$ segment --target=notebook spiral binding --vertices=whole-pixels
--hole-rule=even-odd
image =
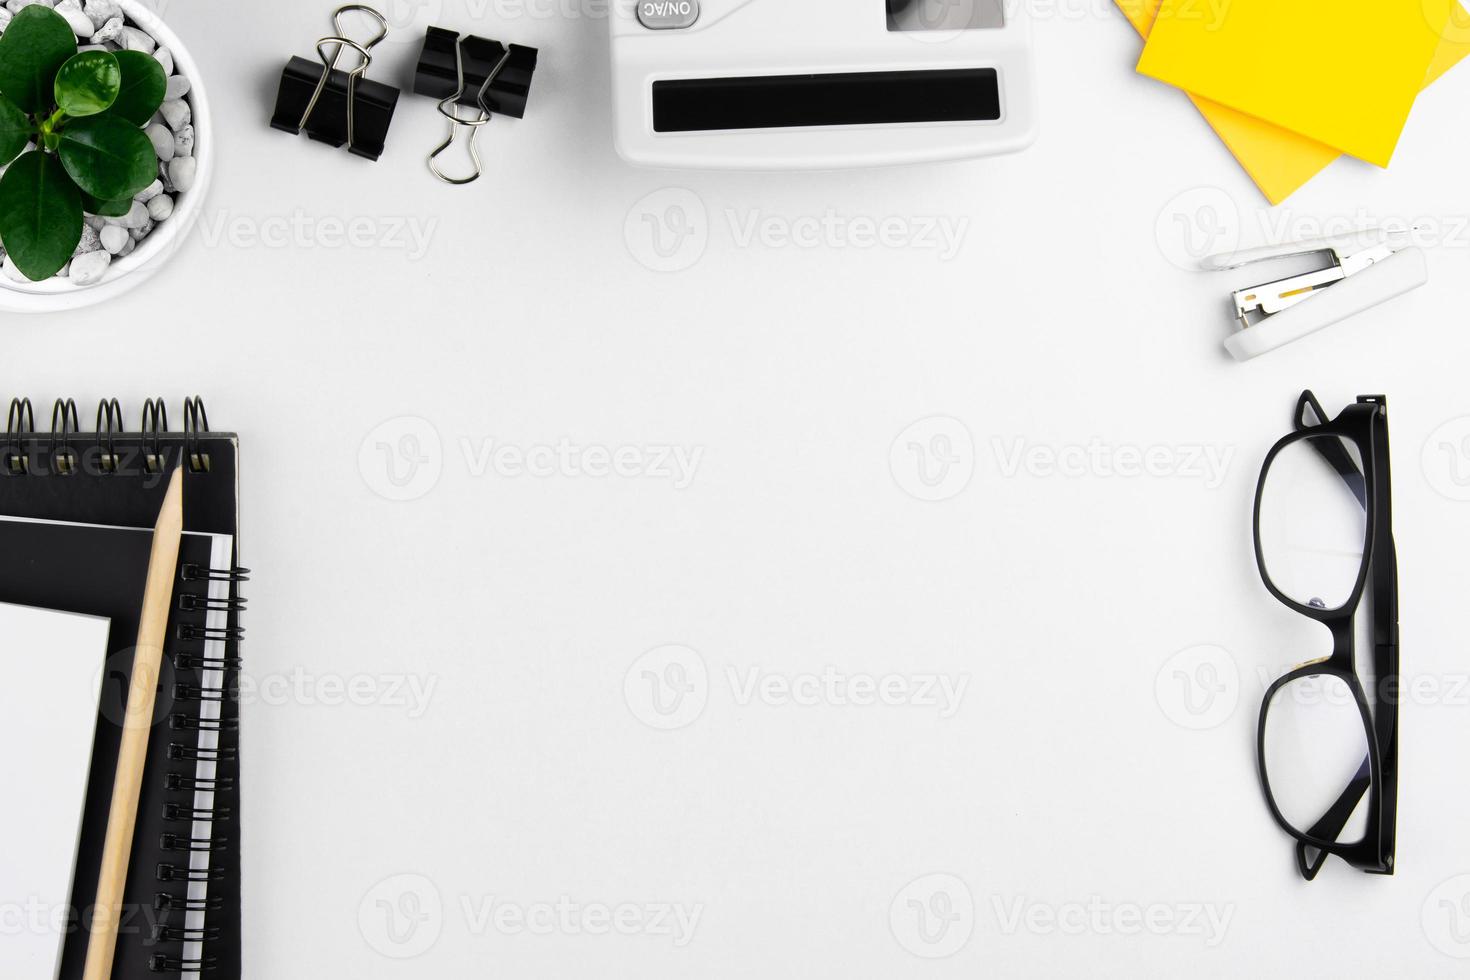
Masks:
[[[230,851],[230,838],[220,831],[233,817],[226,799],[236,786],[233,772],[238,763],[238,747],[221,744],[221,738],[238,730],[238,719],[225,716],[225,709],[237,701],[240,658],[236,652],[245,632],[236,623],[247,602],[238,595],[238,586],[249,578],[244,568],[213,569],[187,563],[180,568],[179,620],[170,660],[176,675],[171,692],[175,708],[167,720],[171,736],[166,753],[171,766],[163,775],[166,792],[191,796],[190,802],[165,802],[162,817],[173,828],[159,836],[160,861],[155,871],[160,890],[152,903],[158,918],[152,929],[152,942],[179,948],[179,955],[153,953],[148,964],[154,973],[197,974],[211,971],[219,961],[206,953],[210,942],[219,940],[221,929],[210,925],[211,914],[220,911],[221,903],[208,897],[208,884],[225,880],[231,872],[219,859]],[[145,446],[145,458],[159,455],[157,445]],[[161,416],[151,417],[159,425],[166,425]]]
[[[163,399],[146,399],[139,432],[125,432],[124,413],[116,397],[99,401],[93,435],[97,437],[98,451],[93,459],[84,460],[71,443],[83,435],[76,400],[57,398],[53,406],[50,434],[44,450],[37,452],[32,444],[37,436],[34,407],[29,398],[13,398],[9,405],[4,443],[0,451],[0,476],[49,475],[66,476],[76,473],[80,465],[91,464],[101,473],[121,473],[134,457],[145,473],[161,474],[169,465],[161,446],[169,430],[167,410]],[[193,474],[210,472],[210,457],[201,440],[210,430],[203,400],[196,396],[185,400],[182,462]]]

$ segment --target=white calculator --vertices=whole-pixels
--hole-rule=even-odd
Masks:
[[[611,0],[612,76],[616,140],[620,154],[632,164],[665,168],[788,170],[878,166],[976,157],[1021,150],[1035,138],[1033,58],[1024,0]]]

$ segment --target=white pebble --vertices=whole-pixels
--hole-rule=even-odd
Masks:
[[[75,285],[87,285],[99,280],[106,271],[112,259],[112,254],[103,249],[78,256],[72,259],[69,277]]]
[[[25,283],[30,281],[14,264],[11,258],[7,255],[0,267],[0,271],[7,277],[16,282]]]
[[[173,159],[175,152],[175,143],[174,136],[167,126],[159,123],[152,123],[146,127],[144,131],[152,143],[156,154],[159,159],[166,162]]]
[[[0,33],[3,33],[4,29],[8,26],[13,17],[9,10],[0,6]]]
[[[107,225],[100,234],[100,241],[103,248],[111,254],[116,255],[120,253],[130,239],[127,229],[117,225]]]
[[[140,242],[151,233],[156,226],[156,222],[150,218],[143,227],[129,230],[128,234],[134,242]]]
[[[85,0],[83,7],[85,13],[98,29],[114,18],[122,17],[120,6],[115,0]]]
[[[175,74],[170,76],[167,80],[165,94],[166,100],[182,99],[191,89],[191,82],[187,77]]]
[[[106,225],[106,220],[104,217],[90,214],[84,214],[84,223],[93,228],[94,230],[99,231]]]
[[[173,75],[175,68],[175,61],[171,52],[167,47],[159,46],[153,54],[163,68],[165,75]]]
[[[142,191],[135,195],[134,200],[140,203],[146,204],[163,192],[163,184],[161,180],[156,180]]]
[[[195,132],[192,125],[185,125],[174,134],[175,156],[179,157],[192,156],[195,142]]]
[[[64,18],[78,38],[90,38],[95,31],[95,24],[84,14],[79,0],[62,0],[55,7],[56,12]]]
[[[150,220],[147,206],[134,201],[127,214],[119,217],[110,217],[106,220],[111,224],[117,225],[129,230],[143,227]]]
[[[103,247],[97,230],[84,222],[80,240],[73,254],[75,255],[98,250]]]
[[[156,221],[163,221],[171,217],[174,210],[174,202],[172,198],[166,195],[160,195],[149,202],[148,209],[150,216]]]
[[[6,7],[12,14],[17,13],[26,7],[34,5],[39,5],[49,7],[54,7],[54,0],[8,0]]]
[[[159,111],[170,129],[176,132],[184,126],[190,124],[192,116],[189,103],[181,99],[164,101]]]
[[[174,189],[180,193],[187,193],[193,188],[197,171],[197,159],[193,157],[184,157],[175,159],[168,164],[169,173]]]
[[[91,42],[95,45],[104,45],[110,42],[116,42],[121,37],[124,25],[121,16],[115,16],[104,23],[91,37]]]
[[[145,53],[152,54],[157,46],[157,42],[145,32],[135,27],[125,26],[121,33],[121,42],[125,50],[139,51]]]
[[[129,238],[128,242],[118,256],[120,258],[125,257],[133,252],[136,248],[138,243],[134,239]]]

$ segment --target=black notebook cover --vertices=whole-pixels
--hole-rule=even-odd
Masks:
[[[118,942],[112,980],[152,980],[173,976],[240,977],[239,826],[237,685],[240,635],[236,527],[235,440],[227,435],[89,437],[73,433],[65,441],[73,466],[50,469],[57,446],[49,436],[10,437],[0,460],[0,601],[103,616],[111,620],[108,660],[71,902],[75,914],[64,941],[59,980],[80,980],[86,953],[89,910],[94,898],[121,731],[120,727],[155,520],[168,482],[144,463],[149,458],[169,466],[186,456],[184,536],[138,818],[125,893],[125,916]],[[215,554],[211,534],[230,535],[233,554]],[[15,454],[24,453],[27,463],[17,472]],[[109,458],[105,469],[91,467],[101,457]]]

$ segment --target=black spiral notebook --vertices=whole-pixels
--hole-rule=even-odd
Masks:
[[[152,535],[171,469],[183,466],[185,522],[163,666],[125,894],[112,980],[156,980],[161,977],[241,977],[239,862],[240,821],[238,676],[242,633],[238,525],[238,440],[231,434],[211,433],[198,399],[185,403],[185,430],[170,433],[162,402],[147,403],[141,430],[125,431],[117,402],[103,402],[96,432],[81,433],[74,403],[57,402],[51,432],[36,433],[29,403],[13,401],[0,454],[0,602],[100,617],[110,621],[102,690],[68,910],[56,974],[61,980],[80,980],[86,955],[91,906],[95,898]],[[58,690],[37,696],[74,696]]]

